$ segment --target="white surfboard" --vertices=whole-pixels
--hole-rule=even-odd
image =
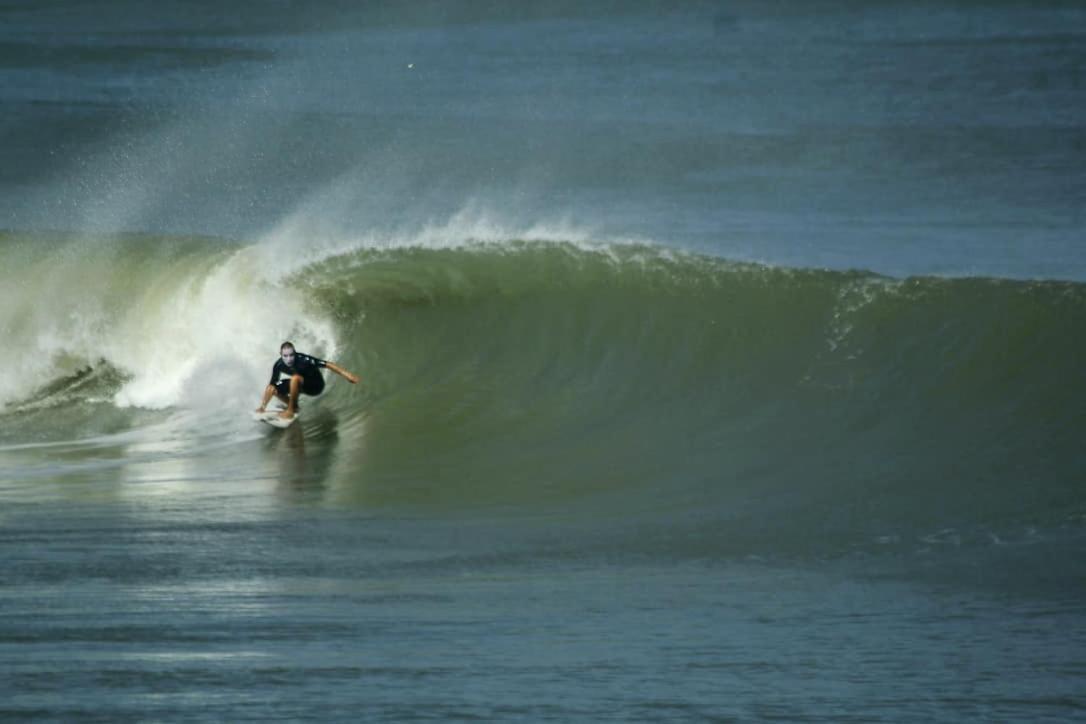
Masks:
[[[291,426],[299,417],[297,413],[292,417],[288,419],[279,417],[281,410],[276,410],[270,409],[262,413],[258,412],[253,413],[254,419],[280,429],[285,429]]]

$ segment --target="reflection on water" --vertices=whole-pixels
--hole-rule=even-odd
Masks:
[[[339,443],[338,418],[334,412],[327,410],[318,410],[315,414],[302,420],[286,429],[265,437],[263,449],[270,454],[267,459],[274,462],[277,492],[289,500],[302,500],[314,502],[322,498],[335,462]]]
[[[225,515],[223,500],[230,497],[232,512],[264,510],[278,498],[281,502],[320,502],[325,497],[330,477],[337,474],[340,451],[340,422],[335,412],[316,409],[298,423],[282,431],[246,419],[217,422],[182,412],[159,425],[117,434],[39,446],[23,445],[0,449],[0,488],[9,504],[57,499],[71,503],[119,503],[136,505],[141,516],[176,515],[184,507],[192,517]]]

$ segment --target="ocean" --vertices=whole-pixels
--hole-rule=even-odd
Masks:
[[[1086,720],[1086,337],[1086,9],[1074,2],[610,2],[230,3],[0,3],[0,330],[7,355],[0,399],[0,720],[39,721],[1059,721]],[[252,420],[282,340],[360,375],[357,386],[327,372],[328,386],[285,431]]]

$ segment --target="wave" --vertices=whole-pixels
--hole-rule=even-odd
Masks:
[[[280,341],[291,338],[301,350],[335,359],[364,377],[360,386],[333,385],[320,403],[309,433],[336,438],[343,495],[366,503],[447,506],[578,504],[599,499],[593,515],[619,515],[634,509],[730,521],[732,534],[746,522],[749,535],[826,536],[858,528],[885,537],[901,526],[960,531],[963,526],[1072,525],[1086,517],[1086,463],[1077,451],[1086,401],[1080,321],[1086,314],[1086,286],[1069,282],[960,278],[892,279],[869,273],[767,267],[672,251],[650,245],[516,240],[439,246],[347,246],[285,265],[273,250],[215,240],[133,236],[91,241],[6,235],[0,241],[5,259],[1,325],[12,355],[0,394],[0,433],[8,440],[74,439],[92,419],[109,419],[109,431],[135,427],[177,408],[231,410],[252,407]]]

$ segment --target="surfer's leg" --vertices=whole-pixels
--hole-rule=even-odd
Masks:
[[[298,397],[300,393],[303,380],[302,375],[293,375],[290,380],[289,398],[287,402],[287,409],[280,414],[281,417],[288,418],[292,417],[296,414]]]
[[[268,403],[273,396],[277,394],[277,390],[273,385],[269,384],[265,390],[259,407],[256,412],[264,412]]]

